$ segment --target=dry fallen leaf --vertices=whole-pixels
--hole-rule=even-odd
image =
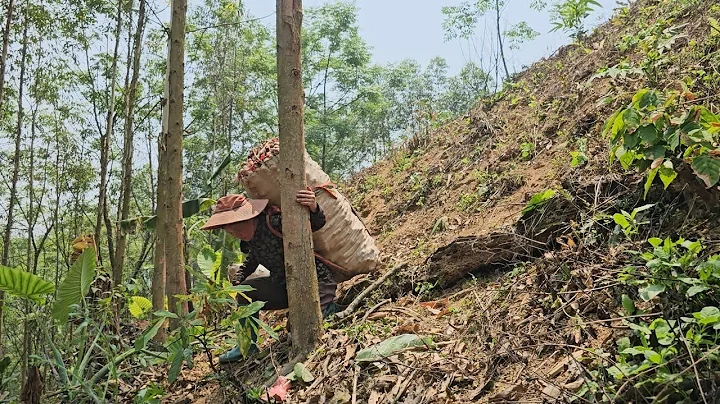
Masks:
[[[268,396],[272,399],[282,402],[287,398],[288,392],[291,386],[291,382],[287,378],[280,376],[271,388],[260,398],[264,401],[267,401]]]
[[[512,401],[517,398],[526,391],[525,386],[521,383],[513,385],[498,393],[489,398],[489,401],[493,402]]]
[[[415,334],[419,332],[419,325],[415,323],[406,323],[396,328],[395,333],[395,335],[408,334]]]
[[[373,392],[372,390],[368,399],[368,404],[379,404],[381,399],[382,397],[383,399],[383,395],[377,391],[373,390]]]

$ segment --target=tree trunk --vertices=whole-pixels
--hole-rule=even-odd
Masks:
[[[505,57],[504,52],[504,47],[503,43],[501,30],[500,25],[500,0],[495,0],[496,16],[496,27],[498,38],[499,50],[503,65],[506,76],[505,77],[506,80],[510,78],[510,76]]]
[[[115,115],[115,92],[117,81],[117,62],[121,38],[122,16],[122,2],[118,2],[117,13],[117,19],[115,29],[115,43],[111,69],[110,85],[107,103],[106,125],[104,133],[101,133],[100,142],[101,146],[100,165],[100,180],[98,205],[95,229],[95,244],[98,249],[98,255],[100,250],[100,243],[103,220],[106,214],[107,184],[109,157],[110,139],[112,135]],[[113,249],[109,247],[110,266],[114,267],[113,263],[114,253]]]
[[[3,33],[2,53],[0,57],[0,112],[2,112],[4,88],[4,82],[6,65],[8,49],[9,45],[9,35],[12,21],[12,17],[14,9],[14,0],[9,0],[7,8],[6,15],[5,27]]]
[[[24,111],[23,104],[25,78],[26,68],[25,63],[27,55],[28,39],[28,23],[26,14],[24,21],[23,38],[23,42],[21,54],[21,60],[18,99],[17,124],[15,142],[15,149],[13,159],[13,168],[10,195],[9,204],[7,212],[8,217],[3,239],[3,246],[2,255],[0,261],[1,265],[8,266],[9,262],[9,251],[12,233],[12,228],[14,224],[14,209],[17,202],[17,186],[19,179],[21,147],[22,127],[22,123]],[[3,304],[4,306],[4,292],[0,290],[0,354],[3,354],[2,340],[4,329]]]
[[[314,260],[310,225],[307,208],[303,207],[295,202],[295,195],[298,190],[306,188],[305,169],[305,148],[303,118],[303,94],[301,68],[301,30],[303,13],[301,0],[277,0],[277,54],[280,155],[280,172],[285,174],[281,177],[281,203],[283,207],[283,235],[289,307],[289,322],[293,325],[292,340],[293,349],[299,354],[306,354],[313,350],[321,335],[322,325],[317,278]]]
[[[166,211],[165,207],[166,193],[166,188],[158,185],[156,194],[157,200],[155,212],[156,214],[156,226],[155,231],[156,237],[154,255],[153,260],[154,264],[154,268],[152,280],[152,295],[153,311],[165,310],[166,279],[166,271],[165,238],[164,224],[166,220]],[[160,180],[166,178],[166,158],[164,136],[160,135],[158,145],[158,173],[157,178]],[[164,342],[166,335],[165,326],[159,330],[155,338],[156,341]],[[163,118],[166,114],[167,105],[163,104]]]
[[[167,107],[163,116],[163,133],[166,149],[166,177],[162,180],[158,179],[158,186],[162,185],[166,190],[165,204],[157,208],[166,210],[165,222],[159,230],[164,232],[165,254],[168,302],[169,310],[180,316],[187,314],[187,302],[182,302],[175,296],[186,294],[186,289],[183,247],[182,188],[182,155],[184,126],[183,121],[184,59],[185,27],[187,0],[173,0],[170,30],[166,84],[166,93]],[[177,321],[171,321],[171,328],[177,327]]]
[[[140,60],[145,19],[146,0],[140,0],[138,20],[134,38],[134,43],[132,67],[132,77],[129,85],[126,90],[125,107],[124,138],[123,157],[122,178],[119,221],[124,221],[129,217],[132,176],[132,169],[134,148],[133,142],[134,116],[138,79],[139,81]],[[117,231],[117,239],[113,275],[113,284],[117,286],[122,283],[122,274],[125,258],[125,252],[127,239],[118,222]]]

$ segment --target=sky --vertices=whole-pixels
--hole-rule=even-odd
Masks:
[[[359,22],[361,35],[372,48],[373,60],[381,64],[396,62],[405,59],[415,59],[424,66],[434,57],[441,56],[448,62],[450,74],[457,73],[467,61],[477,61],[477,52],[467,50],[477,48],[483,37],[481,32],[470,45],[467,41],[455,40],[445,42],[442,24],[444,17],[441,11],[443,6],[458,6],[463,0],[356,0],[355,4],[359,7]],[[521,48],[506,55],[512,70],[521,71],[523,65],[529,65],[545,56],[549,56],[559,47],[569,42],[567,35],[561,32],[549,33],[551,26],[547,10],[542,13],[529,9],[530,0],[510,0],[504,9],[502,25],[509,27],[523,20],[541,34],[536,40],[524,44]],[[253,16],[258,17],[270,16],[262,20],[264,24],[274,29],[275,21],[274,11],[276,2],[269,0],[245,0],[245,5]],[[611,16],[615,0],[598,0],[604,6],[586,19],[587,26],[595,26]],[[325,4],[329,0],[303,0],[304,9]]]

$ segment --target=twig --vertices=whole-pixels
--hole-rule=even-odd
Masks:
[[[358,373],[358,368],[357,364],[354,368],[353,390],[352,397],[352,404],[356,404],[357,402],[357,393]]]
[[[354,299],[346,309],[340,312],[335,314],[334,317],[341,320],[347,317],[355,311],[359,306],[365,297],[379,286],[393,274],[401,268],[405,267],[408,264],[404,263],[397,265],[388,271],[381,277],[369,286]]]
[[[283,376],[289,374],[294,368],[295,364],[302,362],[305,357],[304,355],[300,354],[291,359],[276,372],[275,372],[273,376],[264,383],[263,387],[268,388],[272,386],[275,382],[281,375]]]
[[[376,310],[382,306],[392,301],[392,299],[386,299],[369,309],[363,317],[361,321],[361,323],[366,321],[371,314]]]

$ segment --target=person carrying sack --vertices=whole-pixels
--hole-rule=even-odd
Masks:
[[[222,229],[241,240],[241,250],[246,256],[241,270],[234,274],[229,274],[233,285],[250,285],[254,290],[244,294],[253,301],[265,301],[264,310],[279,310],[288,308],[283,241],[281,237],[282,231],[282,214],[278,208],[269,204],[268,199],[250,199],[238,194],[228,194],[218,200],[213,214],[201,229],[205,230]],[[315,261],[317,274],[321,309],[324,319],[333,314],[336,309],[334,301],[337,285],[327,264],[316,256]],[[315,198],[314,192],[310,189],[297,191],[296,198],[297,203],[308,208],[312,232],[319,230],[326,224],[325,215]],[[238,346],[219,357],[221,363],[235,362],[243,358]],[[271,273],[268,277],[247,279],[261,264]],[[252,342],[249,353],[259,352],[256,342],[258,336],[250,326]],[[248,319],[240,319],[242,327],[249,326]],[[253,315],[258,319],[258,312]]]

